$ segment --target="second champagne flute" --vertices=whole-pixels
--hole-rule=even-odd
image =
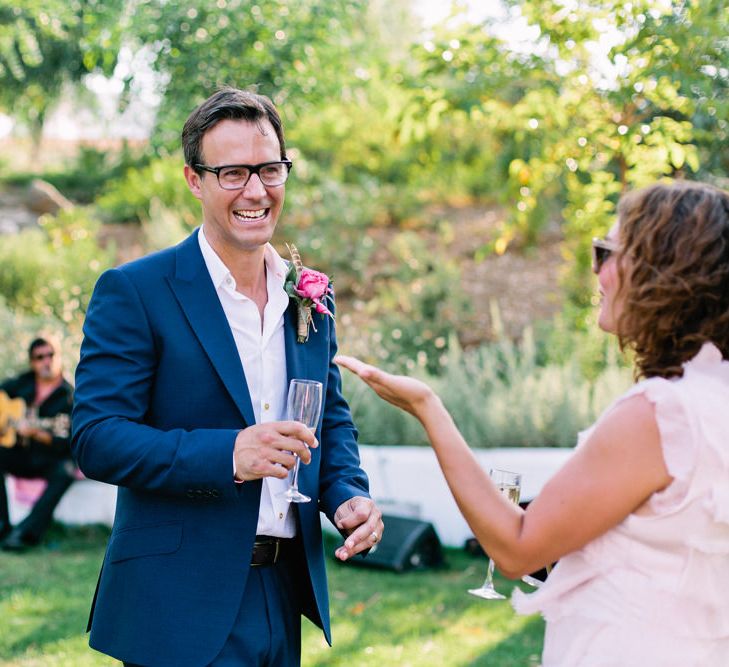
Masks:
[[[313,431],[317,425],[321,408],[322,398],[322,384],[318,381],[299,379],[292,379],[289,386],[287,402],[287,419],[300,422]],[[289,488],[280,495],[289,502],[300,503],[310,502],[311,498],[300,492],[298,488],[298,477],[300,460],[297,455],[295,464],[290,474]]]
[[[489,475],[499,491],[509,499],[513,503],[518,504],[520,495],[521,481],[521,474],[497,469],[491,469]],[[471,594],[486,599],[505,599],[505,596],[497,592],[494,587],[493,580],[493,574],[495,565],[493,559],[489,558],[487,573],[485,580],[481,587],[467,590]]]

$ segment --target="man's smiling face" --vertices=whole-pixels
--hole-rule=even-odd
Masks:
[[[190,166],[185,166],[185,175],[192,194],[201,201],[206,238],[222,260],[238,256],[242,253],[250,254],[263,247],[272,237],[284,202],[285,186],[264,186],[257,174],[253,174],[244,188],[239,190],[226,190],[220,187],[215,174],[207,172],[198,175]],[[202,154],[205,164],[213,167],[244,164],[252,165],[281,160],[280,146],[275,131],[269,121],[222,120],[204,134],[202,141]]]

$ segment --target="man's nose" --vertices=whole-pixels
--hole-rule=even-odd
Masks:
[[[267,195],[267,191],[258,174],[251,174],[248,181],[242,191],[243,195],[247,198],[262,198]]]

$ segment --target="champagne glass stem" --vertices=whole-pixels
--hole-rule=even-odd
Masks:
[[[300,458],[298,455],[294,455],[296,460],[293,468],[291,484],[291,488],[298,492],[298,478],[300,463]]]
[[[513,503],[518,504],[521,484],[521,474],[497,469],[490,469],[489,475],[499,491]],[[495,565],[493,558],[489,557],[486,577],[482,586],[477,589],[469,589],[468,593],[484,599],[505,599],[505,596],[496,591],[493,582],[493,576]]]
[[[521,581],[535,588],[542,586],[542,581],[528,574],[521,577]]]
[[[495,567],[494,559],[490,558],[489,559],[486,578],[484,583],[484,587],[493,588],[493,575]]]
[[[527,574],[522,577],[521,580],[531,586],[537,588],[539,588],[544,582],[541,580],[531,576],[532,575]],[[549,575],[552,569],[552,564],[548,564],[544,568],[547,576]]]
[[[493,576],[495,564],[492,558],[489,558],[486,577],[481,587],[476,589],[469,589],[468,592],[473,595],[485,599],[505,599],[505,596],[496,591],[493,582]]]

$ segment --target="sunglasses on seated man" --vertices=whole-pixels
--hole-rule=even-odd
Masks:
[[[30,357],[31,361],[39,361],[52,358],[56,355],[54,351],[49,351],[47,352],[43,352],[31,355]]]

